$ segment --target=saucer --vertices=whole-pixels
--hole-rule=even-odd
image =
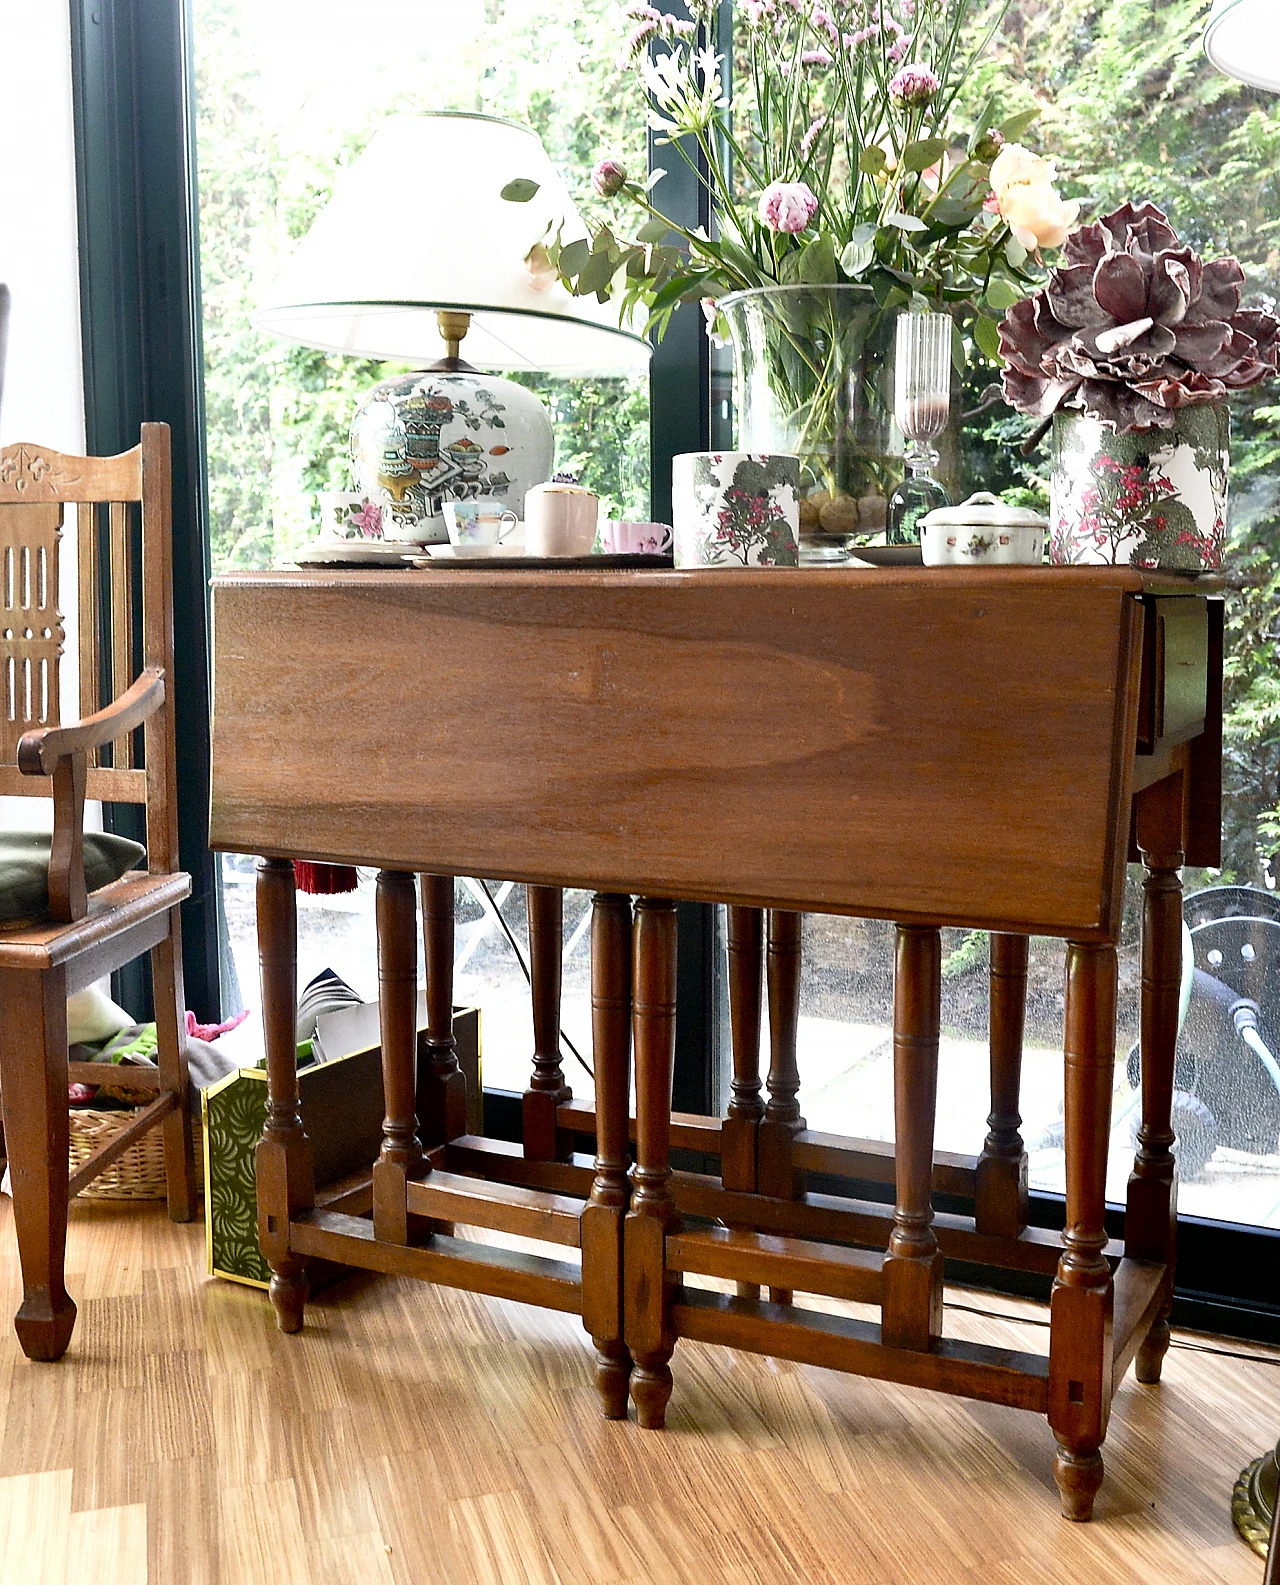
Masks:
[[[396,566],[404,565],[412,552],[418,548],[405,542],[390,542],[374,540],[344,540],[321,538],[295,553],[293,560],[300,567],[333,565]]]

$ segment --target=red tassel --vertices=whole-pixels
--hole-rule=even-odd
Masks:
[[[312,861],[294,861],[295,878],[298,889],[304,893],[312,895],[330,895],[353,892],[357,889],[358,876],[355,867]]]

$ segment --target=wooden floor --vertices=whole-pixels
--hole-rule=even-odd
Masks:
[[[320,1297],[300,1338],[276,1333],[262,1292],[205,1279],[202,1227],[172,1227],[158,1208],[75,1205],[67,1271],[81,1314],[71,1351],[59,1366],[23,1360],[7,1323],[20,1292],[9,1201],[0,1203],[0,1571],[4,1585],[428,1585],[608,1585],[615,1582],[848,1585],[933,1581],[1010,1585],[1260,1582],[1262,1567],[1231,1530],[1228,1499],[1236,1470],[1280,1429],[1280,1370],[1175,1350],[1160,1390],[1125,1384],[1116,1401],[1097,1523],[1075,1528],[1058,1518],[1047,1425],[1031,1415],[682,1343],[675,1358],[676,1393],[664,1435],[597,1418],[587,1342],[575,1319],[398,1280],[348,1277]],[[1041,1327],[997,1324],[951,1310],[947,1330],[993,1342],[1043,1348]],[[1013,1310],[1013,1301],[954,1294],[961,1301]]]

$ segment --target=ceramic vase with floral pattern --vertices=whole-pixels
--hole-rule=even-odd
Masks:
[[[382,382],[364,397],[352,422],[351,449],[357,480],[369,499],[382,505],[383,538],[441,544],[449,538],[441,507],[446,500],[497,499],[523,518],[525,491],[551,477],[554,438],[546,409],[534,393],[514,383],[473,371],[444,372],[426,371]]]
[[[1177,409],[1173,426],[1120,434],[1085,414],[1059,412],[1054,418],[1051,502],[1050,557],[1055,564],[1105,563],[1184,572],[1215,570],[1221,566],[1225,537],[1229,465],[1229,415],[1225,404],[1207,404]]]
[[[734,452],[681,454],[673,459],[674,560],[677,568],[798,566],[798,550],[800,466],[795,456]]]

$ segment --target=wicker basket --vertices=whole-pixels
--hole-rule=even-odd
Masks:
[[[135,1141],[97,1177],[80,1192],[83,1198],[109,1200],[165,1200],[167,1196],[162,1129],[156,1125]],[[95,1152],[107,1144],[135,1119],[135,1110],[108,1111],[74,1107],[69,1113],[69,1169],[72,1174]],[[200,1122],[198,1116],[192,1119],[196,1160],[200,1159]]]

